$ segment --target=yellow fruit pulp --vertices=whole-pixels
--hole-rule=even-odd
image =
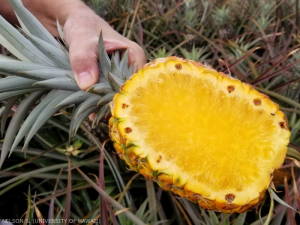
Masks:
[[[289,137],[289,133],[284,115],[268,97],[259,93],[249,86],[206,67],[191,61],[184,60],[174,57],[157,60],[146,66],[131,78],[122,88],[121,93],[116,95],[112,105],[113,120],[117,120],[117,132],[123,140],[123,145],[122,154],[126,155],[126,146],[131,148],[136,158],[147,159],[149,170],[159,174],[166,174],[172,177],[170,182],[177,187],[221,204],[234,204],[238,206],[242,206],[256,199],[261,200],[261,193],[265,191],[271,180],[270,174],[283,163],[286,152]],[[215,206],[215,210],[227,211]],[[117,142],[122,142],[116,138],[112,139]]]

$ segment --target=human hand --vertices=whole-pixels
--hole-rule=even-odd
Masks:
[[[85,90],[97,82],[99,77],[97,64],[98,56],[98,41],[101,29],[103,34],[104,44],[108,53],[118,50],[124,50],[129,49],[129,64],[134,63],[138,70],[146,63],[146,57],[144,52],[140,46],[124,37],[118,33],[107,23],[90,9],[88,7],[84,9],[81,8],[69,15],[63,27],[65,38],[69,46],[70,60],[76,81],[81,89]]]

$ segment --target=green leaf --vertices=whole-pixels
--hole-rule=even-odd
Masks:
[[[247,215],[247,212],[240,214],[236,219],[233,224],[234,225],[244,225],[245,219]]]
[[[113,92],[113,90],[108,82],[100,82],[102,83],[98,83],[89,88],[87,91],[88,92],[99,94],[106,94],[110,92]]]
[[[9,62],[4,59],[1,59],[0,57],[0,71],[2,72],[15,73],[28,71],[35,70],[41,70],[45,69],[52,70],[57,70],[57,68],[52,66],[47,66],[40,64],[28,62],[17,61],[13,61]]]
[[[4,133],[4,131],[6,123],[8,116],[12,109],[12,108],[17,101],[21,96],[19,95],[20,96],[16,96],[9,99],[5,107],[5,109],[0,117],[1,117],[1,137],[3,137]]]
[[[87,110],[91,107],[97,106],[97,102],[99,101],[100,96],[96,95],[93,95],[91,96],[79,106],[76,114],[75,117],[76,118],[82,113]]]
[[[75,80],[71,78],[67,77],[62,77],[60,78],[54,78],[42,81],[41,81],[34,83],[34,85],[48,87],[46,88],[55,89],[70,91],[79,91],[80,89],[77,84]]]
[[[17,0],[9,0],[9,1],[13,8],[16,13],[26,27],[30,32],[30,33],[56,47],[59,48],[60,46],[58,42],[55,39],[39,21],[24,7],[21,1]]]
[[[57,68],[52,68],[50,69],[42,69],[36,70],[20,71],[16,74],[19,76],[29,78],[29,79],[44,80],[55,78],[64,78],[66,77],[73,78],[73,72],[70,70],[64,70]]]
[[[111,62],[107,54],[104,44],[102,31],[101,31],[98,43],[98,52],[99,60],[104,77],[108,80],[108,72],[112,71],[111,70]]]
[[[276,201],[282,205],[284,205],[284,206],[289,208],[293,210],[298,213],[299,213],[299,212],[285,202],[278,197],[274,191],[270,188],[269,187],[270,197],[272,198]]]
[[[102,97],[100,99],[97,103],[98,107],[100,105],[106,104],[104,103],[110,102],[113,98],[115,94],[114,92],[110,92],[112,93],[108,93]]]
[[[31,87],[33,88],[23,89],[25,90],[11,91],[3,93],[0,93],[0,101],[2,101],[2,100],[10,98],[15,96],[24,94],[38,91],[42,91],[46,89],[44,88],[35,88]]]
[[[19,77],[15,76],[10,76],[8,77],[7,77],[0,79],[0,93],[14,91],[19,91],[24,89],[33,88],[32,86],[36,80],[24,78]]]
[[[53,90],[47,94],[45,98],[43,98],[39,104],[33,109],[24,122],[17,135],[11,148],[11,152],[12,151],[15,149],[22,139],[27,133],[31,128],[36,120],[37,117],[41,114],[44,109],[51,101],[64,91],[58,90]],[[25,112],[28,113],[28,110]]]
[[[41,91],[30,94],[27,98],[23,100],[17,109],[16,113],[14,114],[10,123],[7,129],[4,141],[2,148],[1,154],[0,165],[0,169],[8,153],[11,148],[12,144],[17,132],[19,129],[20,125],[25,117],[27,116],[28,112],[32,106],[45,92]]]
[[[109,104],[106,104],[105,106],[104,104],[98,112],[94,120],[93,121],[92,127],[96,127],[99,123],[102,118],[109,112],[110,112]]]
[[[68,53],[64,52],[60,47],[58,48],[57,48],[50,44],[42,40],[23,30],[23,31],[25,34],[25,35],[32,43],[38,49],[54,62],[55,62],[56,65],[64,69],[71,69],[70,60],[69,62],[69,57]]]
[[[73,104],[79,104],[85,101],[90,97],[93,95],[84,91],[80,90],[81,91],[78,91],[72,94],[58,104],[56,107],[72,105]]]
[[[0,35],[2,35],[5,40],[11,45],[22,55],[32,62],[33,62],[46,65],[55,65],[53,62],[42,53],[28,40],[22,35],[10,24],[1,16],[0,17]],[[0,44],[3,44],[5,48],[6,47],[2,41]]]
[[[115,92],[120,92],[119,87],[123,85],[124,83],[124,81],[119,78],[118,78],[112,74],[113,73],[108,72],[108,80],[112,88]]]
[[[122,76],[125,81],[126,79],[126,74],[127,74],[129,70],[128,65],[128,58],[129,50],[127,49],[122,57],[120,64],[120,68],[122,72]]]
[[[119,64],[118,60],[119,56],[119,52],[116,52],[112,54],[111,61],[111,72],[112,74],[120,79],[123,79],[123,77],[121,69],[118,64]]]
[[[28,134],[26,135],[23,149],[26,149],[29,143],[29,142],[36,133],[42,126],[54,113],[60,109],[61,108],[55,108],[56,105],[72,93],[69,91],[64,91],[55,98],[47,105],[36,119]]]

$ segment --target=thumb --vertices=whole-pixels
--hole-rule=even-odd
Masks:
[[[69,45],[70,61],[71,65],[74,75],[76,81],[78,85],[82,90],[86,90],[87,89],[91,86],[97,83],[99,75],[97,63],[97,46],[92,44],[93,42],[86,41],[82,42],[76,42],[71,42],[70,47]]]

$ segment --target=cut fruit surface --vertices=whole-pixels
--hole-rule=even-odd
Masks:
[[[116,95],[111,105],[113,116],[110,121],[111,135],[118,153],[123,157],[131,168],[140,172],[145,176],[155,180],[163,189],[171,190],[183,197],[196,201],[203,207],[226,212],[243,212],[254,206],[260,202],[271,180],[271,176],[275,168],[281,167],[286,153],[289,137],[289,133],[284,115],[268,97],[258,92],[248,85],[193,61],[185,60],[175,57],[169,57],[165,59],[158,59],[147,65],[124,84],[120,93]]]

